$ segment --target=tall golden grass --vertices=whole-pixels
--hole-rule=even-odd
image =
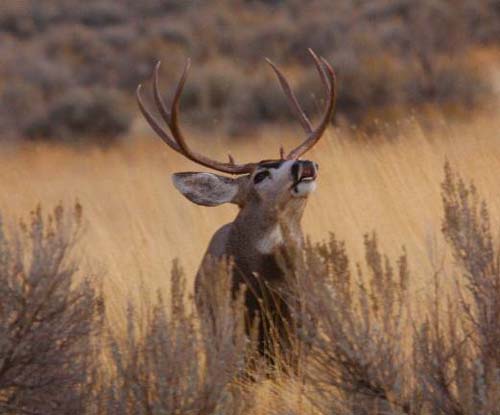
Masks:
[[[142,122],[137,122],[131,138],[121,146],[107,151],[96,149],[72,149],[39,144],[2,150],[0,157],[0,208],[5,218],[17,218],[39,203],[49,207],[60,201],[70,204],[78,199],[83,206],[87,225],[80,244],[82,267],[102,276],[109,309],[121,308],[125,299],[139,287],[167,289],[171,261],[178,256],[187,274],[193,276],[212,233],[237,214],[235,206],[205,208],[191,204],[174,189],[169,178],[173,172],[200,169],[177,155],[151,134]],[[384,251],[395,256],[403,244],[408,253],[415,288],[425,289],[426,277],[447,252],[440,232],[441,210],[440,183],[443,177],[443,165],[446,159],[464,176],[474,180],[481,194],[489,201],[493,222],[500,216],[500,193],[498,189],[498,175],[500,171],[500,119],[485,115],[479,115],[469,122],[441,122],[437,128],[427,131],[422,123],[410,118],[399,125],[387,126],[386,133],[369,138],[354,131],[349,132],[331,129],[308,157],[320,163],[319,188],[309,201],[304,220],[304,231],[314,240],[324,239],[330,231],[345,241],[352,257],[361,259],[363,252],[362,234],[374,230],[380,234]],[[214,157],[225,158],[228,150],[240,161],[276,158],[280,143],[289,149],[303,137],[299,129],[268,128],[261,134],[229,142],[213,136],[193,133],[193,146]]]

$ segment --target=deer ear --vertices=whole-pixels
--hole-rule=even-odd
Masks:
[[[238,198],[240,187],[240,180],[205,172],[198,173],[192,172],[173,173],[172,179],[174,186],[189,200],[197,204],[205,206],[216,206],[225,203],[234,203],[238,204]]]

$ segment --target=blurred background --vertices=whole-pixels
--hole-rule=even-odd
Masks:
[[[339,82],[337,125],[365,126],[368,132],[375,130],[373,120],[381,118],[392,120],[406,117],[409,109],[427,112],[437,107],[450,116],[463,116],[487,101],[494,87],[491,61],[499,57],[491,51],[500,43],[500,0],[316,0],[305,2],[298,0],[86,0],[2,0],[0,11],[0,140],[51,140],[69,143],[95,142],[106,147],[128,134],[138,113],[134,98],[136,84],[148,80],[157,61],[162,60],[162,82],[167,94],[180,76],[186,57],[192,57],[193,67],[182,100],[184,120],[203,132],[212,127],[234,138],[270,123],[291,121],[292,115],[264,58],[269,57],[288,74],[305,109],[314,114],[322,94],[306,48],[311,48],[331,62],[337,71]]]

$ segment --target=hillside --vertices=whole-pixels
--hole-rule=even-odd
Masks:
[[[339,77],[338,123],[370,123],[377,117],[396,119],[403,117],[408,110],[432,105],[449,112],[468,110],[480,104],[491,90],[485,68],[470,55],[474,50],[497,45],[500,38],[500,8],[498,1],[438,0],[413,2],[405,0],[312,1],[305,7],[299,1],[145,1],[119,0],[115,1],[33,0],[7,0],[0,10],[0,77],[0,101],[10,103],[0,107],[0,135],[4,141],[22,137],[71,142],[96,141],[104,145],[127,133],[136,110],[133,94],[138,83],[147,81],[156,62],[163,59],[162,80],[167,95],[169,86],[175,84],[187,55],[192,58],[194,65],[183,100],[183,109],[190,122],[200,128],[215,127],[231,135],[238,135],[265,123],[291,120],[291,115],[263,58],[267,56],[284,68],[293,80],[298,96],[308,111],[314,112],[322,95],[306,50],[310,47],[333,63]]]

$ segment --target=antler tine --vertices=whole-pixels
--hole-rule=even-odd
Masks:
[[[306,133],[310,134],[313,130],[312,125],[309,119],[301,107],[295,95],[286,78],[270,59],[266,58],[266,60],[271,67],[275,73],[281,86],[283,91],[288,99],[290,107],[294,111]]]
[[[283,160],[285,159],[285,151],[283,146],[281,144],[280,149],[280,159]]]
[[[160,137],[164,142],[177,152],[181,152],[181,148],[179,146],[160,125],[156,119],[146,107],[142,100],[141,94],[142,86],[143,85],[139,84],[136,90],[136,98],[141,112],[151,127]]]
[[[170,118],[171,116],[161,96],[159,88],[159,70],[161,65],[161,61],[158,61],[155,67],[154,74],[153,86],[153,90],[155,102],[160,113],[167,125],[170,127]]]
[[[234,159],[229,155],[229,163],[224,163],[213,160],[200,154],[196,153],[189,148],[180,129],[178,122],[179,118],[179,102],[187,77],[190,66],[190,60],[188,59],[176,88],[172,102],[170,112],[161,97],[159,90],[159,74],[160,62],[157,63],[154,73],[154,82],[153,89],[155,102],[161,115],[171,132],[172,137],[162,128],[156,119],[145,106],[140,95],[141,85],[137,87],[137,100],[142,113],[152,128],[163,140],[167,145],[187,158],[206,167],[223,172],[231,174],[242,174],[251,172],[255,167],[256,163],[249,163],[241,165],[235,164]]]
[[[305,141],[288,154],[287,159],[296,159],[298,158],[312,148],[320,139],[328,126],[328,125],[335,110],[336,90],[336,79],[334,70],[328,62],[323,58],[318,58],[311,49],[310,52],[314,60],[323,82],[327,91],[327,101],[326,108],[320,123],[316,129],[310,133]]]
[[[324,64],[328,66],[328,63],[323,58],[319,58],[314,51],[310,48],[308,50],[309,53],[313,59],[318,72],[321,78],[324,87],[329,91],[331,87],[330,83],[323,67],[321,63],[323,62]]]
[[[170,128],[173,136],[185,155],[190,159],[193,155],[186,143],[182,133],[178,124],[178,118],[179,102],[184,86],[190,66],[190,59],[188,58],[185,65],[184,69],[175,91],[171,106],[170,116],[167,122],[168,122]]]

